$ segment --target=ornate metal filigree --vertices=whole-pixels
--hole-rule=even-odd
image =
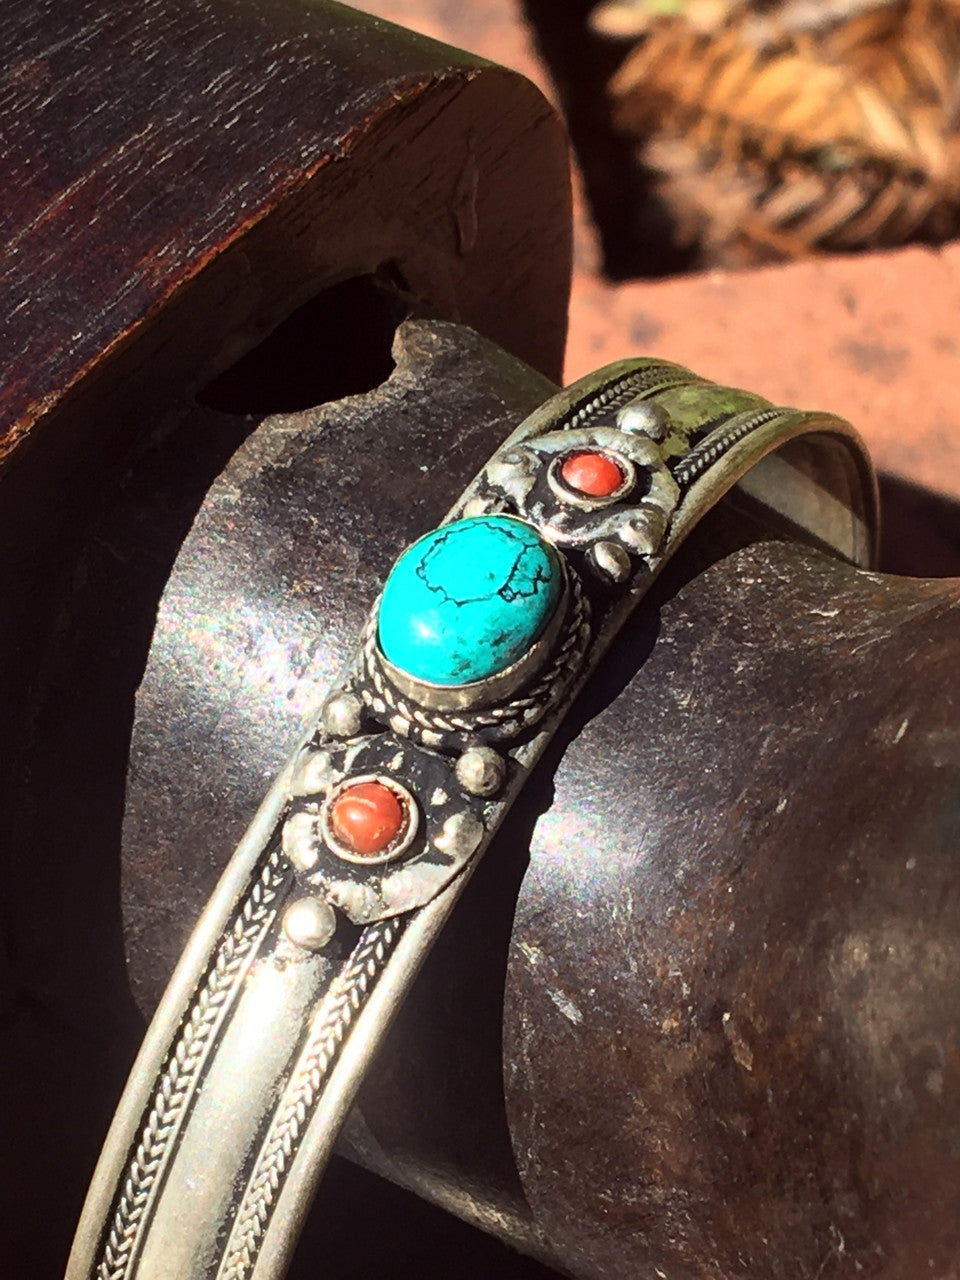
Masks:
[[[256,949],[273,922],[277,896],[288,869],[276,848],[268,857],[261,872],[225,934],[209,968],[207,976],[188,1009],[179,1034],[162,1071],[135,1148],[129,1158],[95,1273],[97,1280],[126,1280],[141,1228],[148,1213],[150,1201],[197,1082],[205,1058],[209,1052]]]
[[[613,427],[599,426],[550,433],[515,444],[494,457],[484,470],[475,508],[509,510],[532,522],[556,546],[586,551],[600,542],[619,542],[632,555],[651,558],[661,546],[681,492],[663,457],[659,442],[647,434],[635,434]],[[606,455],[618,462],[624,474],[624,485],[611,497],[593,498],[564,491],[557,466],[564,458],[593,451]]]
[[[304,882],[358,925],[412,911],[434,898],[461,871],[477,849],[485,833],[485,801],[464,795],[456,780],[454,760],[396,738],[393,733],[379,733],[342,743],[323,741],[305,750],[292,779],[292,806],[283,830],[283,848]],[[372,777],[401,780],[423,808],[414,837],[401,859],[387,863],[346,861],[330,839],[325,816],[331,798],[344,781]]]
[[[307,1041],[274,1117],[237,1212],[218,1280],[245,1280],[253,1267],[278,1194],[318,1100],[320,1090],[338,1058],[347,1035],[393,951],[406,923],[403,919],[389,919],[367,927],[316,1014]]]
[[[464,682],[447,701],[422,679],[401,682],[379,649],[377,608],[367,623],[355,669],[325,703],[320,726],[271,794],[226,877],[182,972],[195,991],[185,1012],[183,977],[162,1016],[167,1019],[125,1100],[75,1248],[70,1280],[133,1280],[152,1247],[175,1258],[170,1273],[231,1280],[276,1274],[279,1256],[269,1232],[277,1210],[286,1223],[302,1211],[303,1181],[290,1174],[298,1153],[324,1161],[384,1025],[481,853],[594,663],[671,549],[680,494],[706,509],[731,478],[695,485],[726,453],[773,446],[778,411],[751,403],[740,410],[736,392],[717,396],[689,371],[655,362],[623,362],[563,393],[531,415],[470,486],[449,519],[493,512],[527,521],[548,544],[563,583],[546,622],[539,618],[501,668]],[[235,1080],[230,1045],[233,1026],[260,1028],[257,984],[295,1019],[275,1063]],[[230,1163],[216,1157],[219,1107],[202,1108],[194,1099],[216,1098],[216,1078],[244,1103],[257,1134]],[[340,807],[363,787],[385,793],[397,816],[380,843],[352,843]],[[166,1176],[182,1143],[202,1162],[209,1187],[196,1201],[202,1241],[181,1241],[177,1178]],[[605,468],[605,484],[575,484],[565,462],[584,454]],[[153,1082],[144,1108],[144,1075]]]

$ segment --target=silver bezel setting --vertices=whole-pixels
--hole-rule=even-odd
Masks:
[[[320,814],[320,829],[324,842],[336,856],[354,865],[369,867],[381,865],[395,861],[404,856],[412,846],[420,828],[420,816],[419,805],[411,792],[394,778],[382,774],[369,773],[346,777],[329,791],[323,803]],[[331,813],[333,805],[343,793],[362,783],[376,783],[391,791],[397,797],[405,817],[405,825],[402,833],[383,852],[368,855],[360,853],[346,845],[338,838],[333,828]]]
[[[479,741],[511,741],[532,730],[565,692],[590,643],[589,605],[576,572],[569,572],[568,591],[559,610],[558,632],[553,648],[547,647],[546,659],[518,691],[489,706],[447,711],[433,710],[404,695],[387,676],[377,644],[376,609],[372,612],[365,632],[360,658],[361,668],[356,690],[375,718],[400,735],[433,749],[462,749]]]

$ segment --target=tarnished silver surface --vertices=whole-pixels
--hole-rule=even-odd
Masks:
[[[331,698],[325,705],[321,714],[322,723],[326,732],[333,736],[349,737],[359,733],[362,720],[362,702],[355,694],[341,693]]]
[[[679,489],[655,439],[606,425],[592,428],[565,429],[532,438],[498,454],[483,472],[482,500],[490,511],[508,505],[536,525],[558,547],[584,549],[601,540],[619,541],[634,554],[651,556],[657,552],[679,498]],[[610,496],[596,497],[575,493],[561,480],[559,463],[572,454],[594,450],[616,460],[625,476],[620,486]]]
[[[367,1064],[425,954],[556,725],[623,621],[695,521],[753,467],[748,496],[797,533],[860,564],[871,559],[875,512],[870,474],[853,431],[838,418],[775,409],[752,396],[712,386],[677,366],[642,360],[619,362],[560,393],[522,423],[447,516],[495,509],[527,519],[564,552],[571,589],[552,654],[508,700],[444,718],[399,692],[391,702],[371,676],[371,626],[357,663],[328,700],[321,723],[279,778],[229,866],[174,975],[134,1068],[91,1187],[68,1269],[69,1280],[238,1280],[280,1276],[289,1260],[299,1224]],[[345,779],[372,776],[396,781],[414,800],[419,820],[396,861],[354,864],[331,845],[323,818],[332,793]],[[613,503],[567,505],[548,475],[555,458],[587,446],[610,450],[630,461],[629,484]],[[774,451],[772,480],[763,479],[764,459]]]
[[[501,788],[505,779],[506,770],[503,758],[497,751],[488,746],[478,746],[470,748],[461,755],[457,762],[455,771],[458,782],[465,791],[471,794],[483,796],[495,795]]]

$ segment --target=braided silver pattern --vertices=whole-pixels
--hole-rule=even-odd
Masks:
[[[707,471],[722,454],[762,425],[784,414],[784,409],[773,407],[752,413],[745,419],[709,436],[677,462],[672,468],[675,479],[682,488],[686,488]]]
[[[138,1235],[144,1224],[153,1191],[194,1088],[201,1067],[223,1021],[230,997],[239,985],[249,959],[277,913],[272,906],[286,869],[280,852],[276,847],[266,860],[259,875],[223,937],[205,979],[191,1003],[163,1069],[135,1148],[129,1157],[95,1274],[97,1280],[126,1280]]]
[[[403,696],[387,677],[382,665],[377,640],[377,609],[373,610],[365,628],[361,653],[363,679],[358,692],[367,706],[396,732],[430,747],[457,746],[481,736],[485,741],[511,740],[536,725],[563,696],[580,667],[590,639],[589,607],[576,574],[572,572],[569,576],[571,599],[563,629],[555,652],[539,677],[522,695],[487,708],[458,712],[441,712],[428,709]]]
[[[348,1034],[403,931],[405,919],[393,918],[368,926],[323,1001],[287,1089],[276,1112],[245,1191],[217,1280],[244,1280],[253,1268],[276,1202],[324,1082],[335,1063]]]
[[[557,420],[551,429],[557,431],[584,425],[597,414],[602,412],[609,413],[637,398],[649,398],[659,392],[682,386],[703,383],[703,379],[682,367],[669,364],[650,364],[640,369],[629,372],[591,393],[588,398],[576,404]]]

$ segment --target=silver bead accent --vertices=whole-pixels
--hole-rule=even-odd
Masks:
[[[503,758],[494,748],[484,746],[470,748],[458,758],[455,768],[455,775],[460,786],[469,794],[486,797],[494,795],[502,786],[505,778],[506,768]]]
[[[289,940],[303,949],[314,951],[322,949],[333,936],[336,929],[336,917],[332,907],[325,901],[311,897],[305,897],[294,902],[286,911],[283,917],[283,928]]]
[[[343,692],[328,700],[322,711],[322,722],[325,732],[335,737],[348,738],[358,735],[361,725],[362,703],[354,694]]]
[[[592,547],[589,556],[591,563],[601,575],[615,582],[621,582],[626,580],[630,573],[631,565],[630,557],[623,545],[610,541],[599,541]]]
[[[462,509],[462,517],[475,517],[491,513],[495,507],[495,503],[492,503],[489,498],[482,496],[474,496],[465,503]]]
[[[619,531],[619,539],[630,550],[639,555],[649,556],[654,554],[662,542],[668,522],[661,513],[649,508],[647,510],[637,514],[634,518],[625,522]]]
[[[617,426],[620,430],[629,434],[645,435],[656,441],[662,441],[670,431],[670,419],[665,410],[658,404],[648,401],[638,400],[627,404],[616,415]]]
[[[308,750],[303,753],[298,761],[291,780],[290,791],[291,797],[313,796],[325,793],[333,776],[333,764],[331,755],[326,750],[312,751]]]
[[[479,846],[485,833],[485,828],[480,819],[470,813],[459,813],[451,816],[445,821],[441,834],[434,839],[434,846],[442,852],[458,859],[469,858]]]
[[[307,873],[316,866],[318,859],[318,844],[315,831],[316,819],[314,815],[304,809],[292,814],[284,824],[282,835],[282,846],[284,854],[296,870]]]

